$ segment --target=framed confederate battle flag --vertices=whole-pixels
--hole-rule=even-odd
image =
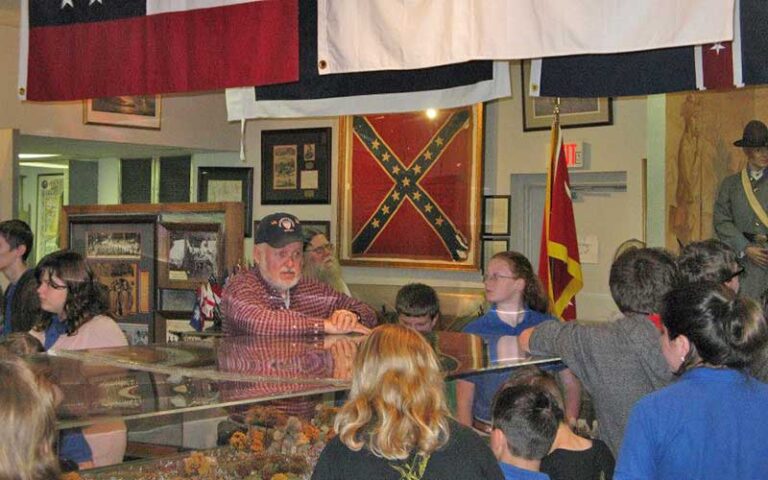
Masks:
[[[340,173],[339,231],[340,259],[342,264],[353,265],[479,270],[480,252],[480,215],[483,129],[482,105],[438,111],[431,119],[424,112],[366,115],[343,117],[340,122]]]

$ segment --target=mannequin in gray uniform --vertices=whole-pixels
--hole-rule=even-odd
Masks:
[[[768,147],[768,128],[762,121],[752,120],[745,126],[742,137],[733,144],[742,148],[748,162],[744,170],[725,178],[720,186],[713,214],[713,227],[718,238],[731,246],[736,251],[745,271],[740,281],[740,293],[751,297],[756,300],[760,298],[761,293],[768,288],[768,215],[765,210],[768,206]]]

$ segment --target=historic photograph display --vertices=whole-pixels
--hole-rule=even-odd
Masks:
[[[223,259],[221,231],[219,224],[160,223],[158,227],[158,240],[159,286],[165,288],[196,288],[199,283],[208,281],[210,277],[218,278],[223,272],[221,264]]]
[[[86,258],[117,258],[121,259],[126,258],[135,258],[137,259],[141,257],[141,238],[139,232],[104,232],[90,231],[86,233],[86,250],[85,254]]]
[[[392,266],[470,270],[479,270],[482,196],[481,188],[483,129],[482,105],[440,110],[434,118],[429,118],[424,111],[382,115],[358,115],[341,118],[340,173],[339,231],[340,261],[344,265]]]
[[[147,345],[150,343],[149,332],[149,326],[145,324],[128,323],[124,322],[118,322],[119,327],[125,335],[129,345],[132,346],[143,345]]]
[[[137,313],[138,299],[138,264],[130,262],[90,262],[89,264],[97,280],[106,287],[108,294],[109,310],[119,319]]]
[[[330,204],[331,153],[331,128],[312,128],[307,129],[272,130],[262,132],[262,204]]]
[[[245,208],[244,228],[245,236],[249,238],[252,234],[251,223],[253,216],[253,167],[222,167],[200,166],[198,170],[198,202],[242,202]]]
[[[37,207],[36,224],[34,233],[35,259],[39,260],[47,254],[59,249],[58,237],[59,233],[59,218],[63,202],[65,183],[64,175],[60,173],[53,174],[37,174]]]
[[[120,96],[91,99],[84,101],[84,123],[153,129],[160,129],[161,100],[159,95],[136,95],[134,96]]]

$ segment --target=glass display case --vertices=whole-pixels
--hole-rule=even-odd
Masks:
[[[81,472],[82,478],[98,479],[245,478],[270,478],[279,473],[286,474],[283,479],[308,478],[319,453],[332,432],[333,405],[349,387],[354,353],[365,337],[355,336],[327,336],[312,338],[250,337],[215,337],[205,340],[156,345],[73,351],[49,351],[48,355],[32,356],[30,360],[46,370],[64,397],[58,409],[59,428],[84,428],[124,421],[128,442],[126,460],[140,460]],[[556,361],[556,358],[533,358],[518,354],[516,337],[483,338],[461,333],[441,332],[426,335],[448,377]]]

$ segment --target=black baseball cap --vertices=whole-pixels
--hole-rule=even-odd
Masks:
[[[254,237],[254,244],[266,243],[274,248],[281,248],[291,243],[296,242],[303,243],[303,235],[301,223],[298,218],[288,213],[278,212],[263,217],[256,230]]]

